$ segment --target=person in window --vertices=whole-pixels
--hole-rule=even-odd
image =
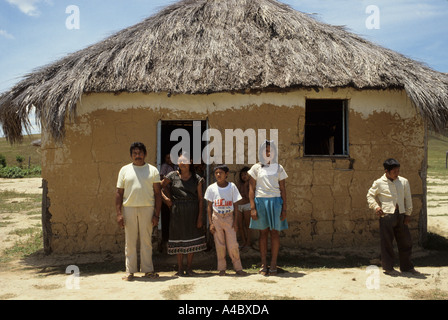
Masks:
[[[165,178],[167,174],[173,171],[177,170],[177,166],[172,163],[171,156],[168,152],[168,154],[166,154],[164,158],[164,162],[161,166],[160,173],[160,179],[163,180],[164,176]]]

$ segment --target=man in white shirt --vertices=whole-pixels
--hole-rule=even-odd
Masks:
[[[131,163],[122,167],[118,176],[115,200],[118,224],[125,229],[125,245],[126,267],[126,276],[122,279],[128,281],[133,279],[135,272],[138,272],[137,259],[137,241],[140,233],[140,255],[141,259],[140,268],[141,272],[147,277],[156,279],[157,275],[154,271],[152,259],[152,231],[154,226],[158,225],[158,221],[161,207],[161,196],[160,177],[157,168],[144,162],[147,154],[145,145],[139,142],[135,142],[130,146]]]
[[[400,176],[399,177],[400,165],[396,159],[387,159],[384,163],[385,174],[374,182],[367,194],[367,200],[370,208],[374,209],[380,220],[381,254],[382,265],[385,274],[395,276],[399,274],[394,268],[394,255],[393,240],[396,240],[399,253],[400,269],[403,272],[419,273],[415,270],[411,261],[412,245],[412,241],[408,226],[413,209],[411,192],[408,180]]]

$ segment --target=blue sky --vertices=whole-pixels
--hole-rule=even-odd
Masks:
[[[0,93],[9,89],[25,75],[39,67],[55,61],[70,53],[97,42],[122,29],[137,23],[175,1],[149,0],[0,0]],[[448,72],[448,0],[291,0],[282,1],[298,11],[314,14],[315,18],[323,22],[335,25],[344,25],[348,30],[382,46],[394,50],[423,63],[440,72]],[[74,5],[79,11],[79,20],[73,19],[75,12],[70,10]],[[79,28],[75,23],[79,21]]]

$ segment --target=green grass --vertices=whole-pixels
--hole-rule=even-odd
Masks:
[[[19,193],[12,191],[2,191],[0,194],[0,216],[5,213],[19,213],[33,209],[41,205],[41,201],[42,197],[40,194],[25,194]],[[17,201],[9,201],[16,198],[23,198],[27,201],[21,201],[15,202]],[[36,209],[34,212],[38,211]]]
[[[12,145],[4,138],[0,138],[0,155],[3,155],[6,159],[7,166],[18,166],[19,164],[16,159],[17,155],[23,157],[23,167],[26,168],[28,167],[28,163],[30,162],[31,167],[41,165],[41,158],[40,148],[31,145],[31,142],[41,138],[40,134],[24,136],[22,144],[16,144]]]
[[[429,137],[428,146],[428,176],[434,178],[442,179],[443,180],[448,179],[448,170],[446,167],[446,154],[448,151],[448,137],[435,134],[431,133]]]
[[[30,255],[42,249],[43,248],[42,241],[42,231],[37,227],[27,232],[28,237],[24,237],[24,236],[11,247],[6,249],[0,257],[0,262],[7,262],[15,258],[22,258],[26,256]]]
[[[17,241],[11,246],[0,253],[0,264],[8,262],[15,259],[19,259],[34,253],[42,249],[43,248],[42,235],[42,230],[40,220],[41,194],[27,194],[8,191],[2,191],[0,194],[0,232],[5,232],[4,228],[15,224],[14,219],[17,215],[26,215],[35,222],[30,226],[26,227],[19,225],[12,230],[8,232],[8,235],[13,235],[18,237]]]

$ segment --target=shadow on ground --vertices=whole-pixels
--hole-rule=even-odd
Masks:
[[[289,276],[294,277],[300,276],[300,270],[317,269],[362,268],[371,265],[379,265],[379,250],[374,249],[358,250],[356,252],[331,250],[295,250],[282,248],[278,260],[279,274],[285,277]],[[125,272],[124,253],[113,254],[109,253],[99,254],[57,255],[52,254],[46,255],[41,251],[24,257],[20,262],[20,268],[38,270],[38,272],[47,275],[64,273],[69,265],[75,265],[81,270],[84,276]],[[448,239],[434,234],[430,234],[424,248],[416,248],[413,260],[416,267],[439,267],[448,266]],[[200,276],[215,275],[216,271],[216,252],[212,249],[195,254],[193,268],[200,273]],[[177,268],[177,257],[154,251],[153,260],[156,272],[175,272]],[[252,248],[245,252],[241,252],[243,267],[248,273],[257,273],[260,266],[259,252]],[[232,263],[228,258],[228,268],[231,269]]]

